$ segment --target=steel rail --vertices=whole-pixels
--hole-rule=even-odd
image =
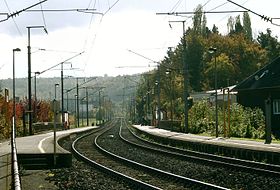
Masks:
[[[238,168],[247,171],[257,172],[262,174],[275,175],[280,176],[280,167],[279,165],[269,164],[240,159],[216,155],[200,152],[182,149],[176,147],[172,147],[161,144],[154,142],[149,141],[138,136],[134,133],[133,133],[129,127],[127,127],[130,132],[133,136],[139,140],[149,144],[151,144],[158,147],[157,149],[153,148],[150,149],[152,149],[163,152],[167,154],[179,156],[183,157],[187,159],[195,159],[203,162],[207,162],[211,164],[217,164],[232,168]],[[164,148],[168,150],[170,151],[159,150],[159,148]],[[130,143],[135,144],[135,146],[142,146],[135,143],[127,141]],[[141,147],[145,148],[145,145]],[[126,141],[128,140],[124,139],[122,139]]]
[[[143,166],[148,168],[152,170],[158,171],[160,175],[166,175],[175,179],[175,180],[179,180],[186,184],[194,184],[204,188],[217,189],[224,189],[222,190],[229,189],[224,187],[223,187],[209,183],[208,183],[194,179],[185,177],[161,170],[159,169],[144,165],[145,164],[135,163],[138,164],[143,165]],[[138,147],[154,151],[159,151],[157,152],[165,153],[169,154],[170,152],[158,150],[159,149],[154,149],[147,147],[146,147],[142,145],[138,145],[127,140],[121,135],[121,130],[122,126],[121,126],[119,131],[119,135],[121,139],[130,144]],[[169,155],[173,155],[175,154],[171,154]],[[134,162],[133,160],[132,162]]]
[[[92,132],[84,135],[76,139],[72,144],[72,151],[77,158],[92,166],[97,168],[106,173],[113,176],[125,181],[132,185],[136,186],[141,189],[154,190],[161,190],[161,188],[156,187],[147,183],[145,183],[141,181],[131,177],[124,174],[111,169],[103,165],[98,163],[95,161],[90,159],[78,151],[76,147],[77,143],[78,142],[82,139],[96,132]],[[110,129],[110,126],[109,128],[104,130],[103,133]]]
[[[165,178],[172,179],[175,181],[182,183],[186,185],[196,185],[202,188],[211,189],[217,189],[224,190],[228,190],[228,188],[226,188],[208,183],[203,182],[198,180],[193,179],[178,175],[168,172],[143,164],[128,159],[115,154],[106,150],[100,146],[97,142],[98,138],[102,135],[98,135],[95,139],[95,146],[97,146],[100,150],[101,151],[116,159],[117,159],[125,163],[132,164],[130,165],[135,165],[136,167],[146,169],[144,170],[149,171],[161,176],[164,176]]]

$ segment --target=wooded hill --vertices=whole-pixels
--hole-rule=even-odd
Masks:
[[[89,87],[88,91],[89,95],[89,100],[94,100],[98,99],[98,95],[97,91],[101,88],[98,87],[106,87],[102,89],[102,96],[106,96],[106,98],[111,100],[115,104],[121,104],[123,100],[126,100],[136,92],[136,85],[140,78],[140,75],[131,75],[129,76],[123,76],[109,77],[111,76],[98,77],[94,79],[96,77],[91,77],[82,79],[78,79],[79,89],[79,97],[82,98],[86,96],[84,87]],[[54,78],[45,78],[37,77],[37,83],[36,87],[37,97],[38,100],[53,100],[55,91],[55,84],[60,84],[61,82],[60,77]],[[66,91],[72,89],[67,96],[72,103],[74,101],[76,92],[77,78],[65,78],[64,81],[64,97],[66,102]],[[27,84],[27,78],[20,78],[16,80],[16,96],[21,100],[28,96]],[[12,79],[5,79],[0,81],[0,89],[2,90],[6,88],[9,89],[10,99],[12,98]],[[59,85],[57,88],[57,99],[60,100],[61,98],[61,88]],[[32,79],[32,96],[34,99],[34,79]],[[94,80],[87,82],[92,79]],[[80,85],[84,83],[84,85]]]

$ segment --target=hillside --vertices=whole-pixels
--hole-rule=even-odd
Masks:
[[[142,75],[131,75],[127,76],[123,76],[109,77],[110,76],[98,77],[83,85],[80,84],[84,83],[92,78],[78,78],[79,88],[79,94],[80,98],[85,97],[85,89],[82,87],[87,87],[92,88],[88,90],[89,96],[89,101],[96,101],[98,97],[98,92],[97,94],[98,87],[105,87],[102,91],[102,95],[109,99],[116,105],[120,105],[123,100],[123,94],[125,94],[125,99],[127,98],[136,92],[136,88],[130,88],[136,85],[140,79]],[[43,78],[37,77],[37,99],[47,100],[54,99],[55,89],[55,83],[60,84],[60,78]],[[75,97],[77,80],[76,78],[65,78],[64,81],[64,94],[65,102],[67,97],[66,92],[67,90],[72,89],[68,95],[69,102],[73,102]],[[16,97],[19,97],[20,100],[28,96],[27,82],[27,78],[17,78],[16,81]],[[12,79],[5,79],[0,81],[0,89],[2,90],[6,88],[9,89],[10,99],[12,96]],[[61,88],[59,85],[57,88],[57,97],[59,101],[61,98]],[[34,96],[34,79],[32,79],[32,96]]]

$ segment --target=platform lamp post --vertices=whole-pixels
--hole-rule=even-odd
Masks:
[[[160,99],[160,79],[159,68],[158,70],[158,74],[156,82],[155,80],[155,84],[157,87],[157,105],[158,103],[157,108],[157,114],[158,118],[157,118],[158,120],[157,125],[158,129],[160,126],[161,114]]]
[[[76,111],[77,109],[76,115],[77,125],[75,126],[79,127],[79,83],[78,82],[79,78],[76,78]]]
[[[86,114],[87,122],[87,126],[89,126],[89,107],[88,94],[88,89],[89,88],[85,87],[86,93]]]
[[[78,99],[77,95],[74,95],[75,101],[75,127],[79,126],[77,124],[77,97]]]
[[[56,165],[56,131],[57,115],[57,101],[56,99],[57,95],[56,90],[57,92],[57,87],[60,85],[56,83],[55,86],[55,95],[53,103],[54,119],[54,168]]]
[[[13,50],[13,124],[11,126],[11,157],[12,161],[11,168],[11,173],[14,174],[15,168],[13,163],[14,159],[14,142],[13,144],[16,134],[15,132],[16,128],[16,109],[15,92],[15,52],[17,52],[22,51],[18,48],[14,49]],[[14,175],[12,175],[12,188],[16,187],[15,186],[14,181]]]
[[[67,93],[66,96],[66,107],[68,113],[69,110],[69,92],[72,91],[68,89],[66,92]]]
[[[40,72],[36,71],[38,72],[35,72],[34,79],[34,97],[35,95],[34,99],[35,103],[33,104],[35,104],[34,109],[34,120],[36,123],[37,119],[37,76],[40,75]]]
[[[167,68],[169,69],[166,69],[166,74],[169,78],[170,86],[170,94],[171,92],[170,96],[171,94],[170,103],[171,104],[170,107],[171,107],[170,110],[170,116],[172,125],[173,127],[173,86],[171,69]]]
[[[215,64],[214,68],[215,70],[215,85],[214,83],[215,87],[215,123],[216,139],[218,136],[218,113],[217,98],[218,94],[217,93],[217,70],[216,55],[217,48],[211,47],[208,50],[208,51],[210,54],[214,54]]]
[[[10,131],[16,130],[16,102],[15,97],[16,99],[15,94],[15,52],[17,52],[22,51],[18,48],[14,49],[13,50],[13,118],[14,126],[15,128]]]
[[[99,106],[98,107],[98,125],[100,125],[100,121],[102,116],[101,113],[101,92],[103,91],[99,90],[98,95],[98,102]]]
[[[28,53],[28,105],[29,121],[29,134],[32,135],[32,107],[31,90],[31,54],[30,37],[30,29],[41,28],[43,28],[47,35],[47,31],[45,27],[43,26],[29,26],[27,27],[28,35],[28,47],[27,45]]]

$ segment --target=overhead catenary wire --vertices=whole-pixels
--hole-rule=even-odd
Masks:
[[[11,15],[9,15],[11,11],[10,10],[10,9],[6,0],[4,0],[6,6],[9,12],[9,14],[7,14],[7,18],[1,21],[3,21],[8,20],[10,16]],[[17,30],[21,37],[22,35],[22,33],[19,28],[15,20],[13,19],[15,18],[12,18]]]
[[[93,37],[90,44],[91,44],[88,51],[91,51],[93,48],[98,34],[98,30],[95,35],[92,35],[90,32],[91,27],[93,19],[93,14],[92,17],[91,17],[88,29],[89,31],[86,38],[85,37],[84,47],[83,45],[83,50],[86,51],[86,47],[89,40],[89,38],[93,36]],[[101,16],[99,23],[100,26],[101,24],[104,16],[109,13],[109,11],[121,0],[116,0],[111,7],[109,3],[109,8],[104,12],[100,14]],[[86,67],[89,60],[91,56],[91,53],[88,53],[88,57],[87,55],[84,65],[84,71]],[[97,3],[97,1],[95,0],[94,5],[93,3],[93,8],[95,8]],[[92,2],[92,0],[91,1],[88,6],[88,8],[91,6]]]
[[[277,24],[273,22],[273,18],[269,17],[265,15],[260,14],[252,10],[241,5],[230,0],[226,0],[229,2],[243,9],[247,10],[247,11],[252,13],[258,16],[265,21],[269,22],[273,25],[278,26],[280,26],[280,24]]]
[[[219,20],[218,22],[220,22],[229,17],[229,14],[226,15]],[[243,2],[242,5],[246,4],[249,0],[247,0]],[[229,3],[230,2],[225,2],[225,4],[224,5]],[[236,10],[239,8],[234,9]],[[248,12],[247,10],[246,12]]]
[[[4,0],[9,11],[9,12],[8,14],[4,13],[7,15],[7,18],[2,20],[0,20],[0,22],[3,22],[9,19],[10,18],[16,17],[17,16],[21,13],[27,11],[32,8],[38,5],[47,1],[48,0],[44,0],[38,3],[32,5],[19,11],[17,11],[11,14],[9,13],[11,12],[6,1],[7,0]]]
[[[223,3],[209,10],[209,11],[213,11],[227,4],[228,4],[228,2],[224,2],[226,3]]]
[[[105,15],[120,1],[121,0],[116,0],[111,7],[110,5],[108,9],[104,14]]]
[[[42,9],[36,9],[26,10],[26,12],[42,12],[40,11],[49,12],[78,12],[82,13],[97,14],[103,15],[103,13],[95,11],[97,10],[95,9],[91,9],[85,8],[87,9],[81,8],[72,8],[68,9],[46,9],[40,10]]]
[[[77,54],[59,63],[47,69],[46,69],[39,73],[41,74],[45,73],[45,72],[50,70],[58,66],[59,65],[60,65],[74,58],[83,54],[85,52],[81,52]]]
[[[42,15],[43,23],[44,23],[44,27],[47,28],[46,21],[44,13],[42,4],[40,4],[41,11]],[[38,1],[41,2],[41,0]]]
[[[89,9],[91,5],[93,0],[90,0],[89,5],[88,3],[87,9]],[[95,4],[96,2],[96,0],[95,0]]]

